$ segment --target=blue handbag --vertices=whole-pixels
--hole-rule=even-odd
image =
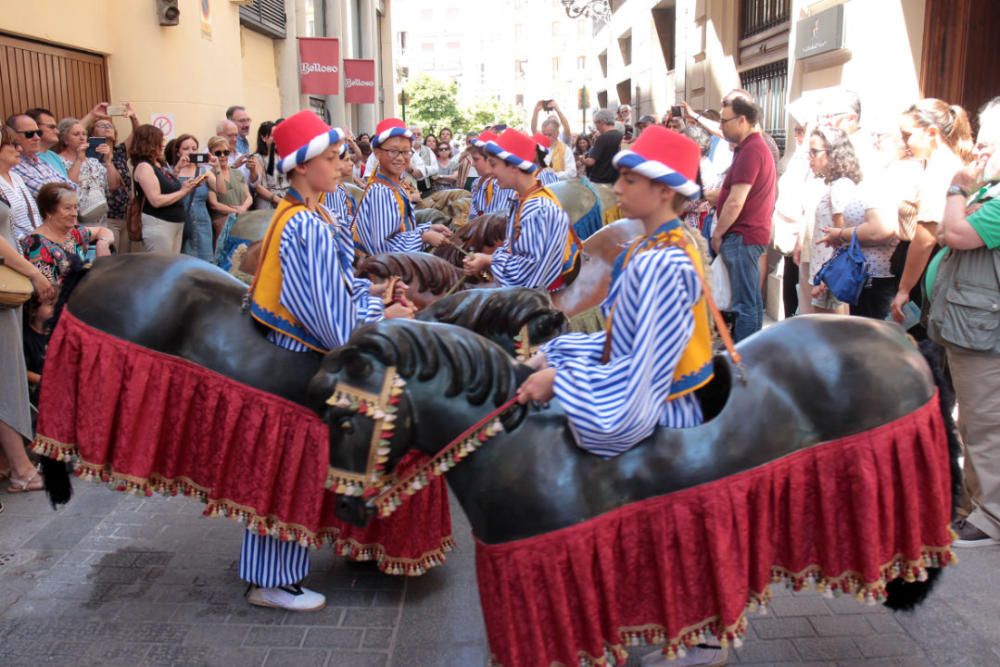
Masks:
[[[857,235],[853,232],[850,245],[838,248],[834,255],[823,265],[812,281],[814,286],[824,282],[830,291],[838,300],[851,305],[857,305],[861,292],[870,278],[870,270],[865,256],[857,239]]]

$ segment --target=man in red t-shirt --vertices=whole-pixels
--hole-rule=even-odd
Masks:
[[[762,328],[764,304],[760,288],[760,257],[770,242],[771,224],[776,192],[776,168],[771,152],[756,126],[760,113],[753,101],[741,96],[733,96],[723,100],[720,124],[724,138],[735,146],[732,164],[726,174],[717,203],[718,219],[711,238],[712,248],[721,255],[730,276],[732,299],[731,310],[735,316],[733,336],[735,341],[745,339]]]

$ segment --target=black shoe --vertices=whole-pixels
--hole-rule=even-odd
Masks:
[[[959,519],[953,523],[952,527],[957,535],[957,539],[951,545],[955,547],[973,547],[992,546],[1000,544],[1000,540],[996,540],[975,526],[966,519]]]

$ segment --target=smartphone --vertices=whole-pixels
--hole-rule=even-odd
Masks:
[[[550,100],[544,100],[544,109],[548,111],[554,110],[553,109],[553,100],[549,99]]]
[[[209,161],[209,153],[192,153],[188,155],[189,161],[193,164],[207,164]]]
[[[102,156],[95,150],[102,145],[107,144],[108,140],[102,137],[92,137],[88,139],[88,147],[86,153],[86,157],[101,160]]]
[[[683,118],[683,111],[681,106],[671,106],[671,116],[678,118]]]
[[[126,116],[126,109],[124,105],[109,105],[107,109],[108,116]]]

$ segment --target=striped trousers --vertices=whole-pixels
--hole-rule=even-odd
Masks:
[[[269,588],[299,583],[309,573],[309,549],[293,542],[286,542],[267,536],[262,536],[248,529],[244,534],[239,566],[239,575],[241,579],[262,588]]]

